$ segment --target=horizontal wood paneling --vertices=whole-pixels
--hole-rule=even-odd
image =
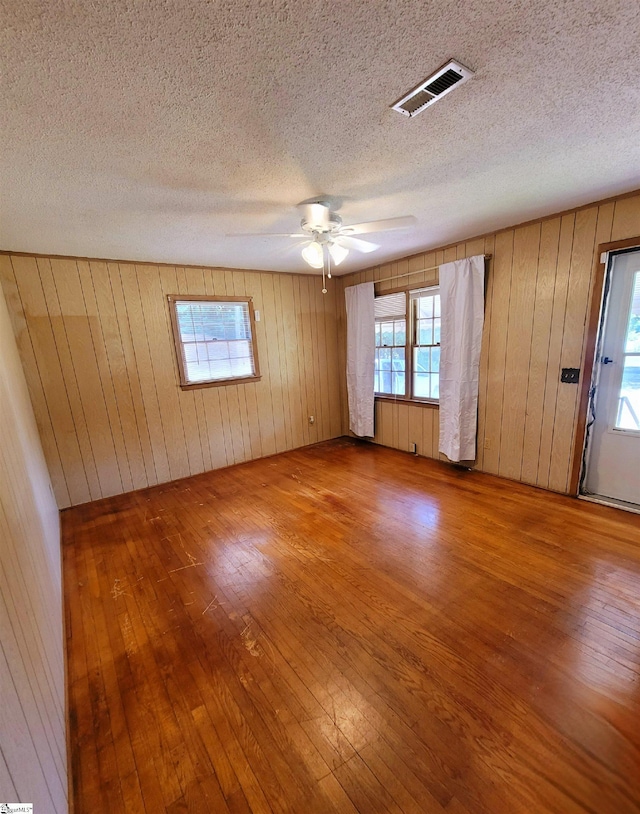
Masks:
[[[534,222],[438,250],[417,255],[339,278],[339,340],[343,357],[345,344],[344,287],[394,276],[375,288],[379,293],[408,283],[399,274],[482,253],[493,254],[487,267],[485,321],[480,369],[478,425],[478,450],[476,469],[561,492],[567,492],[574,453],[580,391],[575,385],[560,383],[561,367],[583,367],[586,338],[586,329],[598,244],[640,235],[640,193]],[[376,443],[403,450],[416,442],[419,454],[438,458],[438,410],[385,400],[376,403]],[[437,270],[409,277],[411,288],[437,281]],[[343,391],[343,431],[348,433],[347,391]],[[422,422],[413,411],[422,410]],[[344,382],[344,358],[340,370]]]
[[[34,802],[34,810],[59,814],[67,811],[67,781],[64,654],[62,619],[60,531],[58,514],[4,297],[0,292],[0,554],[0,688],[0,801]]]
[[[317,277],[204,268],[160,266],[23,255],[1,255],[0,271],[59,507],[74,505],[329,439],[341,433],[335,286],[324,296]],[[252,297],[261,318],[256,327],[262,379],[257,382],[187,391],[180,390],[166,295],[183,293]]]

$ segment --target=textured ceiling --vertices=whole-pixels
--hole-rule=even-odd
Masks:
[[[345,272],[640,187],[640,6],[636,0],[456,0],[322,1],[316,0],[96,0],[0,1],[3,24],[0,43],[3,64],[0,239],[2,248],[22,251],[310,272],[291,240],[225,237],[228,233],[297,231],[300,216],[295,203],[320,193],[337,196],[345,223],[412,214],[418,219],[415,229],[373,236],[383,247],[374,255],[351,254],[339,270]],[[451,57],[477,72],[472,80],[411,121],[388,107]]]

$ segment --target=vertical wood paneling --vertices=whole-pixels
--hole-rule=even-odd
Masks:
[[[86,434],[76,430],[75,416],[78,411],[77,398],[72,395],[75,390],[75,382],[67,364],[63,367],[64,342],[59,318],[57,318],[57,296],[52,286],[50,293],[54,319],[49,318],[43,283],[39,273],[40,267],[33,258],[16,258],[12,260],[24,317],[38,366],[38,371],[43,389],[47,397],[51,419],[60,452],[71,502],[83,502],[93,499],[98,489],[95,467]]]
[[[487,376],[491,335],[491,320],[493,289],[493,274],[491,260],[486,264],[485,289],[485,312],[479,369],[478,414],[478,439],[484,439],[485,435],[487,400]],[[493,256],[495,249],[495,235],[484,239],[484,249],[485,254]],[[484,465],[484,441],[478,444],[477,454],[478,468],[482,469]]]
[[[632,196],[615,202],[614,207],[614,212],[611,236],[611,241],[623,240],[629,238],[635,237],[640,235],[640,196]]]
[[[545,407],[545,389],[556,271],[560,230],[560,219],[544,221],[541,228],[535,295],[533,306],[533,321],[528,372],[528,381],[524,436],[522,450],[522,462],[520,479],[528,483],[535,484],[537,479],[540,451],[540,433]]]
[[[4,296],[0,292],[0,426],[2,430],[0,449],[0,578],[3,587],[0,599],[0,663],[2,755],[0,762],[0,800],[34,802],[34,809],[61,814],[67,812],[66,726],[61,581],[60,536],[58,513]]]
[[[69,492],[58,446],[58,442],[54,434],[51,419],[51,413],[44,390],[40,373],[40,364],[35,356],[33,344],[27,327],[10,257],[5,255],[0,255],[0,280],[6,296],[14,332],[22,359],[28,388],[45,454],[53,482],[56,499],[59,505],[67,505],[70,501]]]
[[[43,322],[49,321],[52,329],[73,419],[74,430],[79,442],[86,475],[92,500],[101,494],[102,489],[117,488],[118,474],[112,453],[112,445],[104,412],[104,403],[95,366],[91,370],[92,355],[88,347],[90,338],[83,307],[76,262],[72,260],[47,260],[40,257],[37,262],[43,293]],[[86,375],[89,379],[95,398],[89,399],[87,390],[80,390]],[[94,434],[89,431],[88,416],[90,416],[92,428],[96,425],[100,431]],[[61,312],[60,299],[68,303],[66,313]],[[109,462],[99,473],[98,461]]]
[[[265,333],[266,337],[265,350],[261,355],[261,366],[263,359],[267,364],[268,375],[271,384],[270,391],[270,396],[272,407],[274,452],[280,452],[287,448],[288,422],[284,410],[284,398],[280,365],[280,356],[278,344],[278,328],[276,312],[273,275],[264,275],[262,281],[262,297],[265,316]]]
[[[523,444],[528,387],[528,372],[530,364],[533,315],[532,304],[535,298],[539,253],[540,223],[515,230],[514,236],[509,306],[507,323],[504,390],[507,395],[507,402],[503,407],[500,437],[500,456],[498,474],[511,479],[519,479],[521,474]]]
[[[12,318],[59,504],[67,506],[267,455],[340,435],[342,424],[334,293],[322,296],[318,278],[253,272],[2,255],[1,280],[11,300]],[[219,296],[251,296],[262,317],[256,327],[262,379],[254,383],[181,391],[170,326],[167,294],[204,293]],[[309,427],[308,416],[315,415],[315,423]]]
[[[595,232],[597,217],[597,207],[580,211],[576,214],[570,271],[567,288],[567,301],[562,336],[560,367],[580,367],[586,319],[588,311],[588,296],[593,265]],[[563,492],[567,490],[575,428],[575,407],[579,394],[579,387],[560,383],[558,387],[549,479],[549,488]]]
[[[487,395],[484,444],[484,471],[497,474],[499,470],[501,446],[504,388],[505,382],[505,365],[507,350],[507,338],[509,307],[511,291],[511,280],[514,232],[506,232],[496,235],[495,252],[491,265],[494,279],[492,293],[489,353],[487,372]]]
[[[136,381],[140,391],[143,408],[142,419],[148,433],[153,463],[153,475],[150,485],[171,480],[167,445],[155,378],[153,374],[150,345],[143,316],[143,305],[135,266],[128,264],[118,264],[119,281],[122,289],[122,306],[125,311],[128,329],[131,338],[133,359],[128,359],[132,378]]]
[[[137,362],[120,270],[118,264],[107,264],[107,275],[113,301],[113,306],[116,322],[114,329],[118,334],[120,341],[120,348],[113,344],[110,354],[111,366],[115,369],[119,385],[123,391],[122,401],[127,398],[126,393],[128,389],[133,409],[134,421],[123,425],[132,471],[140,470],[138,477],[142,479],[142,467],[148,485],[158,482],[158,478],[154,458],[140,378],[138,374]]]
[[[103,390],[123,488],[126,491],[147,486],[147,481],[143,466],[139,465],[135,458],[133,468],[127,444],[127,438],[136,435],[135,418],[128,385],[124,387],[126,372],[117,363],[123,356],[114,310],[106,264],[102,263],[91,264],[82,261],[77,264],[87,309],[99,376]],[[128,427],[126,433],[122,426]]]
[[[554,288],[554,295],[549,340],[547,363],[547,372],[545,384],[544,408],[540,433],[540,448],[537,484],[549,489],[549,482],[552,450],[555,431],[556,404],[559,385],[561,355],[571,254],[573,245],[575,222],[575,214],[562,216],[561,222]]]
[[[476,469],[563,492],[567,491],[575,450],[580,388],[560,382],[561,367],[581,367],[584,363],[587,320],[598,244],[640,236],[640,194],[543,220],[366,270],[342,278],[337,307],[341,354],[345,355],[343,288],[365,280],[377,281],[406,270],[412,271],[484,252],[493,256],[488,266],[478,402],[478,446]],[[408,443],[417,443],[419,454],[438,458],[439,409],[384,400],[376,402],[376,443],[405,450]],[[379,283],[375,288],[378,294],[405,284],[415,288],[437,281],[437,271]],[[348,432],[345,389],[343,384],[343,432]],[[415,417],[413,410],[421,411],[422,419]]]

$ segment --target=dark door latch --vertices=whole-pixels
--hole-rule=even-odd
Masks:
[[[605,365],[613,363],[614,360],[609,357],[605,356],[602,360],[602,364],[606,364]]]

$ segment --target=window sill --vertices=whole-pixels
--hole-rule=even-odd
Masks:
[[[374,394],[375,401],[381,401],[415,405],[423,407],[434,408],[439,409],[439,401],[434,401],[396,396]]]
[[[214,381],[198,382],[186,384],[181,382],[180,387],[183,390],[190,390],[210,387],[225,386],[245,383],[259,381],[262,376],[249,376],[251,377],[233,378]]]

